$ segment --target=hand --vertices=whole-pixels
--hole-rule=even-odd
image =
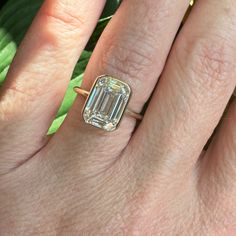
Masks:
[[[236,104],[233,102],[207,150],[203,149],[218,123],[233,92],[236,82],[236,26],[235,1],[199,0],[195,6],[170,50],[180,24],[189,4],[188,0],[171,1],[161,0],[125,0],[100,39],[85,74],[83,87],[89,89],[97,75],[109,74],[130,84],[134,93],[128,106],[138,113],[154,92],[143,120],[135,130],[135,120],[125,116],[118,130],[109,134],[84,123],[80,114],[85,99],[78,97],[62,127],[53,137],[46,137],[47,131],[62,100],[74,67],[94,28],[106,0],[87,1],[81,0],[46,0],[36,17],[16,56],[8,74],[6,82],[1,90],[0,111],[0,236],[55,235],[77,236],[81,235],[108,236],[115,235],[171,236],[176,235],[185,236],[236,236]]]

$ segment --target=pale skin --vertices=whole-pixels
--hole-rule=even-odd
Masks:
[[[45,0],[45,1],[20,47],[8,74],[6,82],[0,92],[0,235],[23,236],[47,235],[74,236],[82,235],[109,236],[140,236],[176,235],[185,236],[236,236],[236,102],[232,103],[207,150],[203,149],[218,123],[234,90],[236,82],[236,0],[217,1],[213,0],[201,0],[197,2],[177,38],[175,36],[188,6],[188,0],[124,0],[121,6],[103,34],[94,52],[85,74],[83,87],[89,89],[96,77],[102,74],[109,74],[130,84],[134,93],[128,107],[139,113],[148,99],[153,94],[142,122],[135,128],[135,119],[125,116],[118,130],[109,134],[85,124],[81,117],[81,111],[85,98],[78,97],[67,118],[57,134],[51,137],[45,136],[62,100],[74,67],[92,32],[105,4],[105,0],[88,1],[80,0]]]

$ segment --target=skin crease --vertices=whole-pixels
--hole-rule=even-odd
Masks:
[[[209,0],[201,0],[197,2],[175,41],[175,36],[188,5],[188,1],[125,0],[103,34],[94,52],[85,74],[83,87],[89,88],[95,77],[101,74],[110,74],[129,83],[134,91],[129,106],[138,113],[153,92],[153,95],[142,122],[135,129],[135,121],[125,116],[119,129],[112,133],[106,133],[84,124],[79,115],[84,102],[83,98],[78,97],[61,129],[53,137],[44,138],[62,99],[75,64],[94,28],[104,5],[105,1],[86,1],[46,0],[34,21],[15,58],[0,95],[0,236],[33,236],[37,235],[84,236],[236,236],[236,165],[236,129],[235,125],[236,111],[235,100],[231,105],[207,151],[202,151],[221,117],[236,84],[236,45],[236,17],[235,12],[236,2],[232,0],[219,1]]]

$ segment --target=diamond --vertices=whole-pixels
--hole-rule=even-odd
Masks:
[[[129,86],[125,83],[114,78],[109,76],[102,76],[97,78],[94,84],[86,101],[83,111],[83,117],[86,123],[90,124],[98,128],[108,131],[114,131],[118,126],[124,113],[128,103],[131,94],[131,90]]]

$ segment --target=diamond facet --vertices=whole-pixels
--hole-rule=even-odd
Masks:
[[[131,94],[131,90],[129,86],[125,83],[109,76],[102,76],[97,78],[90,92],[90,94],[86,101],[83,111],[83,117],[86,123],[90,124],[96,127],[107,131],[111,131],[115,130],[118,126],[128,103]]]

